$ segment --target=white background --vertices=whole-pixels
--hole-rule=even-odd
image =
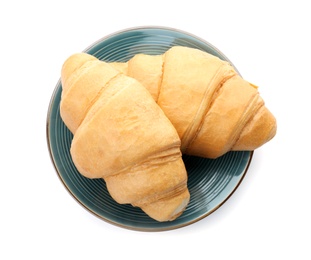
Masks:
[[[1,122],[0,240],[0,259],[7,259],[181,259],[285,259],[311,259],[310,245],[311,237],[310,210],[311,188],[310,146],[310,125],[311,27],[310,9],[308,1],[240,1],[148,1],[30,1],[2,1],[0,5],[0,36],[1,100],[0,104]],[[69,55],[83,50],[97,40],[116,31],[131,27],[153,25],[172,27],[192,33],[208,41],[222,51],[238,69],[244,78],[259,86],[259,91],[278,121],[278,132],[273,140],[257,150],[245,179],[231,198],[218,210],[206,218],[192,225],[176,230],[156,233],[131,231],[108,224],[89,213],[72,198],[59,180],[50,160],[46,139],[46,121],[48,105],[55,86],[60,76],[60,69],[63,62]]]

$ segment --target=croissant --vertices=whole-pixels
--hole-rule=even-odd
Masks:
[[[162,55],[153,55],[137,54],[126,63],[113,62],[109,63],[121,72],[136,79],[145,86],[177,130],[181,141],[182,153],[210,158],[216,158],[231,150],[254,150],[273,138],[276,133],[276,120],[272,113],[267,109],[263,100],[260,96],[257,87],[242,79],[230,64],[212,55],[197,49],[179,46],[171,48]]]
[[[61,73],[62,91],[60,106],[61,117],[73,135],[70,151],[72,159],[78,171],[87,178],[103,178],[110,194],[115,201],[121,204],[130,204],[140,208],[152,218],[158,221],[170,221],[176,219],[185,209],[189,201],[190,196],[187,186],[187,173],[181,156],[180,145],[180,139],[174,127],[146,89],[136,80],[125,75],[106,63],[101,62],[92,56],[85,53],[79,53],[71,56],[64,62]]]

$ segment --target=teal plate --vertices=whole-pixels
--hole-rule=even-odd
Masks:
[[[60,116],[59,108],[62,89],[60,81],[58,81],[49,105],[47,119],[47,139],[49,151],[58,176],[69,192],[84,208],[103,220],[115,225],[132,230],[147,231],[159,231],[170,230],[186,226],[196,222],[209,215],[225,203],[238,187],[246,173],[254,152],[245,151],[237,152],[230,152],[219,158],[214,160],[191,156],[183,156],[188,175],[188,186],[191,196],[190,202],[182,215],[174,221],[168,222],[158,222],[152,219],[141,210],[130,205],[120,205],[111,198],[102,179],[87,179],[78,172],[73,163],[70,154],[70,147],[73,136],[64,124]],[[161,54],[171,47],[177,45],[197,48],[210,53],[230,62],[222,53],[209,43],[189,33],[174,29],[162,27],[143,27],[124,30],[105,37],[96,42],[84,51],[102,60],[109,61],[126,61],[138,53],[155,54]]]

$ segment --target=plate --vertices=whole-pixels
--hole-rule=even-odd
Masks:
[[[133,230],[146,231],[161,231],[179,228],[192,224],[206,217],[223,205],[238,187],[246,173],[253,155],[253,151],[229,152],[217,159],[208,159],[192,156],[182,156],[188,173],[188,186],[191,196],[190,202],[182,215],[174,221],[164,222],[158,222],[152,219],[141,210],[130,205],[121,205],[117,203],[110,197],[103,179],[87,179],[78,172],[73,163],[70,154],[70,147],[73,136],[64,124],[61,118],[59,109],[62,87],[59,79],[52,95],[47,114],[47,142],[52,162],[61,181],[72,196],[87,210],[101,219],[117,226]],[[210,53],[230,62],[228,58],[212,45],[204,40],[187,32],[165,27],[141,27],[132,28],[117,32],[101,39],[83,51],[103,60],[108,61],[127,61],[137,53],[156,54],[163,53],[172,46],[179,45],[197,48]]]

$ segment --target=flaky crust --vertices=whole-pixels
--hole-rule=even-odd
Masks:
[[[87,60],[87,54],[80,53],[72,56],[72,63],[79,61],[79,57],[86,62],[79,62],[79,68],[74,70],[75,80],[70,80],[72,73],[67,74],[64,68],[62,75],[62,81],[66,90],[61,100],[61,114],[65,123],[74,133],[70,151],[74,163],[80,173],[89,178],[103,178],[106,182],[109,193],[118,203],[128,203],[141,208],[151,217],[159,221],[166,221],[175,219],[184,211],[189,201],[190,196],[187,186],[187,174],[181,156],[179,136],[171,123],[146,89],[136,80],[121,73],[106,63],[91,59]],[[65,67],[78,67],[70,64],[70,59],[65,62]],[[73,112],[78,114],[73,116]]]
[[[109,65],[98,60],[94,57],[84,53],[72,55],[72,56],[66,60],[62,68],[62,76],[61,78],[63,91],[62,92],[62,99],[60,105],[60,111],[62,119],[65,121],[68,128],[74,134],[89,110],[97,96],[109,80],[120,73],[114,69]]]
[[[192,48],[175,46],[162,55],[163,64],[159,62],[159,57],[139,54],[127,63],[127,74],[137,79],[152,93],[159,93],[155,99],[166,115],[174,125],[181,139],[181,148],[183,153],[211,158],[216,158],[231,150],[254,150],[273,138],[276,132],[276,122],[275,118],[265,105],[259,94],[258,89],[240,77],[229,63],[205,52]],[[154,84],[149,83],[152,76],[155,82],[160,82],[158,91],[154,90]]]

